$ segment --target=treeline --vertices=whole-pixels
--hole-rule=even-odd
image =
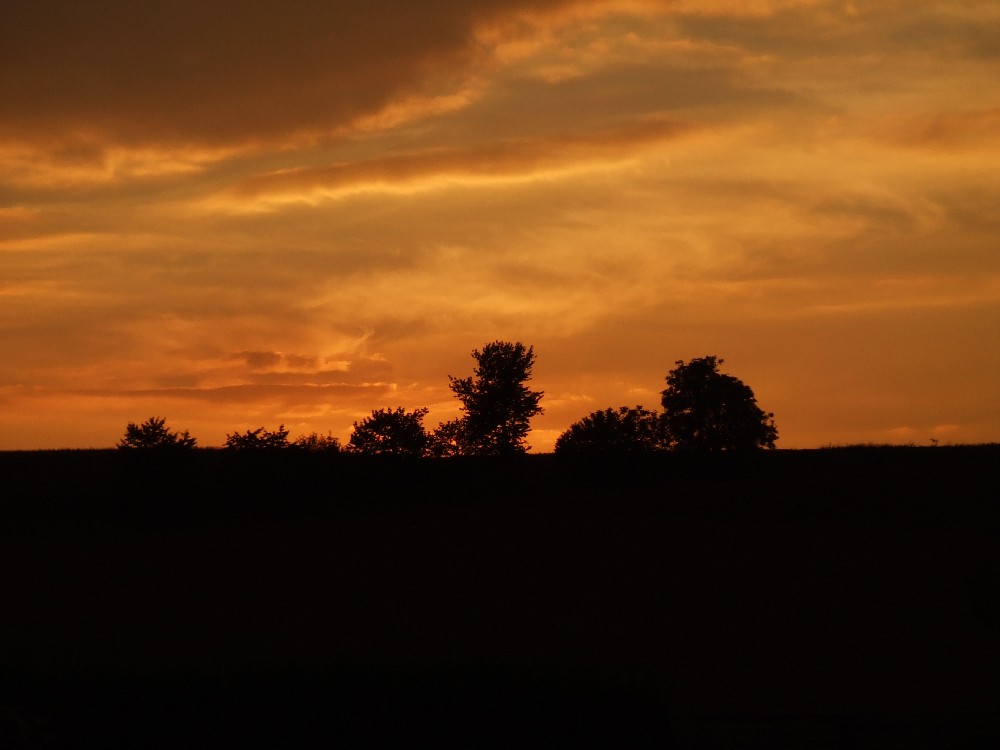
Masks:
[[[529,389],[535,357],[533,347],[517,342],[495,341],[471,352],[475,363],[471,377],[449,377],[449,387],[461,403],[462,416],[429,430],[423,425],[429,409],[381,408],[354,424],[347,446],[331,435],[313,433],[292,439],[283,424],[274,431],[262,428],[227,434],[224,448],[237,451],[291,449],[318,452],[417,457],[508,456],[527,452],[531,418],[544,412],[540,404],[544,392]],[[668,451],[728,451],[773,448],[778,435],[772,414],[761,411],[751,388],[737,378],[719,372],[723,359],[708,356],[685,362],[680,359],[666,377],[667,387],[662,393],[662,412],[627,406],[596,411],[570,426],[555,442],[557,454],[641,454]],[[128,450],[191,449],[198,443],[187,431],[179,432],[169,429],[164,418],[152,417],[141,424],[129,423],[118,448]]]

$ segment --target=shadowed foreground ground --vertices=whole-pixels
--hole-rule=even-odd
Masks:
[[[999,449],[986,448],[779,452],[754,458],[571,464],[540,456],[504,465],[479,462],[360,462],[291,455],[262,460],[208,451],[164,460],[108,452],[0,453],[7,498],[1,505],[0,746],[74,747],[83,744],[158,746],[230,744],[283,747],[333,746],[560,747],[881,747],[996,746],[1000,729],[993,712],[1000,703]]]

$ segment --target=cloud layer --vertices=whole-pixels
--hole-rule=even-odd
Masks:
[[[191,4],[35,3],[0,10],[0,448],[112,445],[127,421],[161,413],[212,445],[230,431],[264,425],[340,434],[373,407],[430,406],[430,423],[456,414],[446,377],[471,371],[470,350],[498,337],[535,344],[536,385],[547,392],[532,443],[544,451],[567,425],[595,409],[627,403],[654,407],[674,360],[717,353],[775,414],[785,448],[851,441],[1000,440],[999,353],[992,341],[1000,325],[998,138],[1000,118],[1000,11],[993,2],[855,3],[828,0],[722,2],[480,2],[438,3],[433,14],[412,3]]]

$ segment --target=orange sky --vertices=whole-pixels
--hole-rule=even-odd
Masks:
[[[0,11],[0,449],[113,446],[129,422],[160,414],[207,445],[221,445],[227,432],[262,426],[348,436],[352,422],[378,407],[430,407],[429,427],[458,414],[446,377],[471,373],[471,350],[495,339],[520,340],[536,347],[535,387],[546,392],[529,442],[543,452],[570,423],[597,409],[628,404],[656,407],[673,362],[714,353],[776,414],[782,448],[849,442],[1000,441],[1000,5],[994,0],[676,0],[492,0],[295,2],[180,0],[127,3],[99,1],[5,3]]]

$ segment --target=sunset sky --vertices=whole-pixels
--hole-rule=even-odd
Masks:
[[[314,431],[348,437],[353,422],[380,407],[429,407],[428,427],[459,414],[447,377],[472,374],[471,350],[497,338],[532,344],[537,356],[533,386],[546,392],[529,438],[534,451],[549,451],[560,431],[597,408],[638,404],[655,408],[673,362],[711,354],[753,388],[763,409],[774,412],[783,449],[855,442],[1000,441],[1000,4],[995,0],[459,0],[145,1],[10,0],[0,8],[0,449],[114,446],[129,422],[160,414],[207,446],[221,445],[227,432],[284,423],[293,436]]]

